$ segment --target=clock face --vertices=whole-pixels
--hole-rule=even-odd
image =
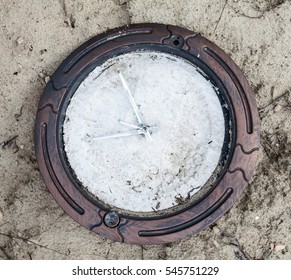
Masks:
[[[141,49],[112,57],[97,67],[82,81],[69,102],[66,112],[63,127],[63,139],[67,160],[78,180],[87,191],[108,207],[131,212],[159,212],[188,202],[203,189],[211,185],[211,176],[217,171],[225,136],[225,121],[219,97],[220,92],[205,76],[201,70],[187,60],[169,53]]]

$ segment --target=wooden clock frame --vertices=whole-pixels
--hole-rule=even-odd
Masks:
[[[229,56],[213,43],[202,36],[186,29],[175,26],[149,23],[126,26],[108,31],[91,39],[82,45],[66,58],[56,71],[46,86],[40,101],[36,118],[35,131],[35,148],[40,171],[46,185],[54,198],[63,209],[76,221],[88,229],[102,236],[116,241],[134,244],[156,244],[167,243],[194,235],[213,223],[232,207],[244,190],[255,167],[259,148],[259,118],[255,100],[252,90],[242,72]],[[228,104],[229,117],[231,121],[231,137],[224,159],[224,166],[219,177],[211,188],[201,199],[181,210],[167,215],[148,217],[125,214],[105,207],[85,192],[81,187],[66,160],[62,139],[62,123],[65,113],[65,109],[81,81],[99,64],[112,56],[135,50],[136,49],[145,49],[169,52],[189,60],[210,77],[224,94]]]

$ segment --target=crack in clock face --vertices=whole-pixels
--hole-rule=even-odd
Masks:
[[[224,117],[216,91],[211,83],[203,77],[191,63],[179,57],[166,53],[140,50],[111,58],[101,65],[96,67],[82,82],[71,99],[67,109],[63,129],[64,146],[68,161],[78,179],[86,189],[104,203],[124,211],[147,212],[164,210],[182,203],[201,190],[216,169],[219,161],[224,140]]]

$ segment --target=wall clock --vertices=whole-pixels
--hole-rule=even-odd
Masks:
[[[254,97],[248,82],[231,58],[214,44],[198,34],[180,27],[160,24],[137,24],[110,30],[89,40],[73,52],[58,68],[45,88],[39,104],[35,128],[35,144],[37,158],[41,174],[54,199],[73,219],[88,229],[112,240],[136,244],[157,244],[175,241],[197,233],[213,223],[227,211],[239,197],[247,184],[255,165],[259,147],[259,119]]]

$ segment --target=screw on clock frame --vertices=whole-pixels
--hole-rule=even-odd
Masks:
[[[108,212],[104,217],[104,222],[107,227],[113,228],[117,226],[120,222],[120,217],[118,213],[114,211],[110,212]]]

